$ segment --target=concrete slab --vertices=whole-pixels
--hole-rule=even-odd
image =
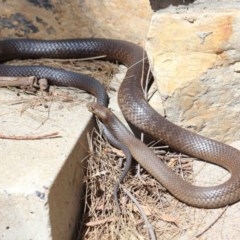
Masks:
[[[25,239],[40,240],[46,240],[50,239],[61,240],[71,239],[80,207],[80,200],[82,196],[80,189],[83,181],[84,163],[82,160],[88,155],[87,136],[87,132],[90,132],[93,126],[93,121],[90,121],[91,115],[86,108],[86,102],[92,99],[79,100],[75,98],[73,102],[56,101],[47,101],[39,106],[31,107],[32,103],[41,102],[42,97],[38,98],[34,96],[21,94],[18,96],[16,92],[5,89],[0,89],[0,134],[9,135],[29,135],[33,136],[48,133],[59,132],[60,138],[35,140],[14,140],[0,139],[0,223],[0,240],[21,240]],[[78,94],[74,91],[66,90],[71,95],[83,95]]]

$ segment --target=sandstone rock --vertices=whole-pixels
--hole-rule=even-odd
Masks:
[[[170,9],[157,13],[153,16],[147,42],[146,47],[152,66],[152,70],[164,103],[166,110],[166,114],[169,119],[178,124],[182,124],[186,127],[202,133],[207,136],[212,137],[225,142],[231,142],[239,139],[239,135],[236,130],[238,120],[236,110],[239,106],[238,102],[239,96],[236,87],[239,78],[238,63],[240,59],[240,43],[239,45],[240,34],[238,28],[240,21],[239,19],[240,7],[234,8],[227,5],[222,5],[218,8],[204,5],[198,5],[188,9]],[[204,14],[198,13],[204,9]]]
[[[0,29],[1,37],[27,37],[47,39],[67,38],[88,37],[94,37],[115,38],[128,40],[142,45],[145,41],[152,12],[149,1],[147,0],[141,0],[137,2],[124,0],[118,1],[117,0],[109,1],[105,0],[101,1],[90,0],[74,1],[40,1],[36,0],[28,1],[23,1],[13,0],[11,1],[4,1],[0,3]]]
[[[192,8],[187,11],[179,13],[177,10],[161,12],[157,13],[153,16],[148,36],[148,41],[146,45],[153,67],[153,74],[158,83],[159,89],[163,96],[171,96],[175,90],[190,83],[193,80],[198,78],[210,68],[217,68],[218,66],[230,64],[240,59],[240,55],[239,51],[240,47],[239,41],[240,35],[238,28],[240,22],[239,17],[240,9],[230,8],[223,9],[209,8],[203,14],[199,14],[199,8]]]

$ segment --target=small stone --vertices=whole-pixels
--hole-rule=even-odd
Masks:
[[[240,73],[240,62],[238,62],[234,64],[234,72]]]

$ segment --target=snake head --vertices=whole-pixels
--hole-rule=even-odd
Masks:
[[[107,108],[95,102],[92,102],[87,104],[88,110],[91,112],[101,120],[104,124],[108,124],[111,119],[112,119],[113,113]]]

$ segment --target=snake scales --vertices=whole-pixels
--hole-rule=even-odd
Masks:
[[[119,90],[118,99],[120,107],[126,119],[139,129],[144,132],[157,139],[163,139],[164,143],[181,152],[219,165],[226,169],[231,173],[231,177],[224,183],[213,187],[200,187],[194,186],[186,182],[173,173],[169,168],[159,161],[155,160],[155,155],[150,151],[128,132],[109,111],[104,108],[99,113],[99,105],[90,105],[91,110],[98,115],[118,139],[130,148],[131,153],[140,164],[151,174],[165,186],[172,194],[185,203],[198,207],[209,208],[216,208],[231,204],[240,199],[240,152],[232,147],[216,141],[206,138],[183,129],[170,122],[153,110],[149,105],[145,99],[143,91],[145,87],[147,74],[149,68],[145,53],[142,48],[126,41],[102,39],[76,39],[51,41],[19,39],[0,40],[0,60],[2,63],[8,60],[16,59],[37,58],[81,58],[99,56],[104,56],[103,59],[115,62],[121,62],[127,66],[128,70]],[[107,106],[108,99],[101,85],[90,78],[74,73],[41,66],[11,66],[0,64],[0,76],[27,76],[32,75],[49,79],[50,84],[62,86],[70,86],[84,89],[97,97],[97,103],[103,106]]]

